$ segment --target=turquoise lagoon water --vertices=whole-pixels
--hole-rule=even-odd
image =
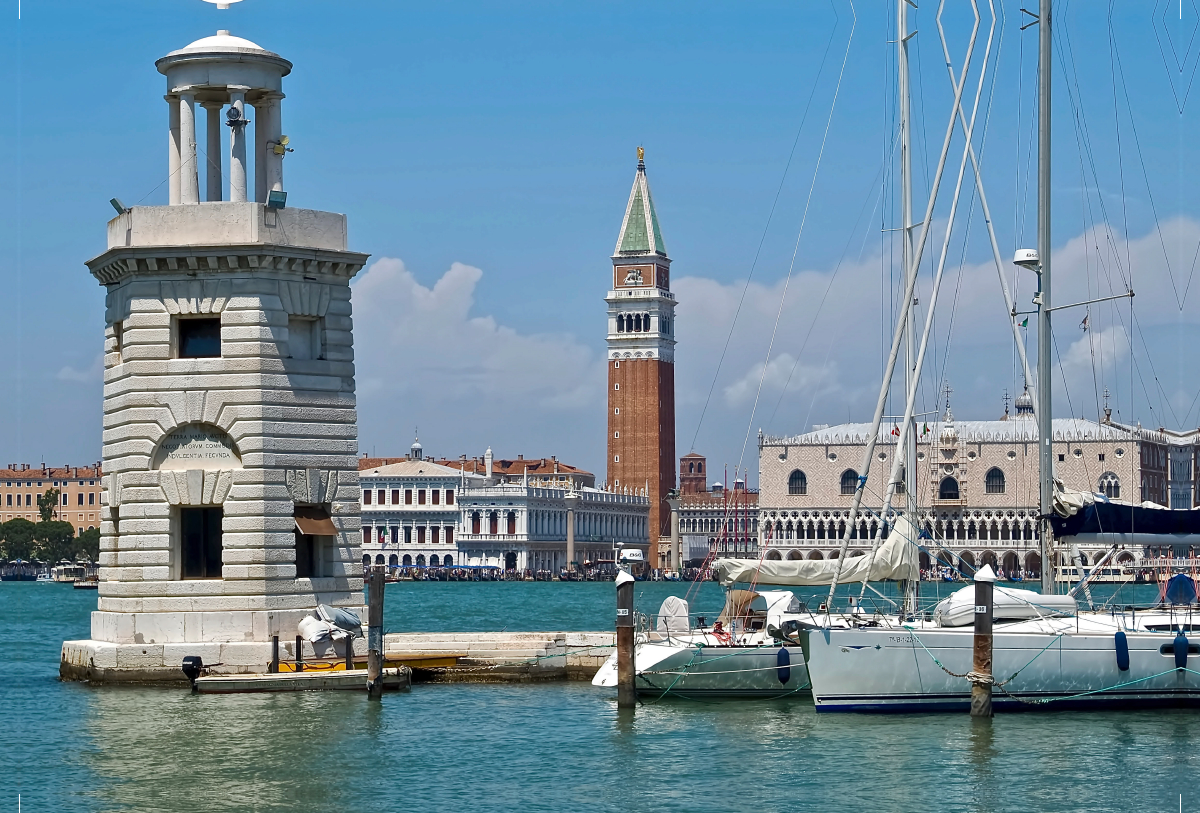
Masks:
[[[702,703],[674,700],[619,714],[611,693],[578,684],[504,686],[428,685],[372,703],[354,693],[199,697],[178,689],[93,688],[57,681],[59,642],[85,636],[96,595],[57,585],[3,582],[0,586],[0,700],[4,713],[0,810],[15,810],[19,792],[23,811],[747,811],[1171,811],[1200,809],[1200,715],[1194,711],[1008,714],[981,724],[961,715],[890,716],[816,715],[807,701]],[[402,583],[387,588],[387,625],[394,630],[604,629],[612,619],[612,584],[537,583]],[[683,592],[688,585],[641,584],[640,607],[653,611],[668,592]],[[718,609],[721,591],[702,584],[699,609]]]

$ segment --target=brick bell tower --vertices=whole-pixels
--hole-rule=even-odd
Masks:
[[[608,483],[613,489],[647,489],[650,500],[649,535],[650,561],[655,561],[658,541],[670,537],[670,510],[664,499],[675,486],[674,317],[675,299],[670,290],[670,265],[647,180],[643,149],[639,146],[637,170],[614,253],[612,290],[605,295],[608,308]]]

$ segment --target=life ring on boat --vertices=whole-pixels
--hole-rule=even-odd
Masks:
[[[723,624],[720,620],[714,623],[712,631],[713,636],[717,639],[719,643],[727,645],[732,644],[733,640],[732,634],[724,629]]]

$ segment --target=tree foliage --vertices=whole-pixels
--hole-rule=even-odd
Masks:
[[[64,559],[73,559],[77,553],[74,527],[68,522],[51,520],[38,523],[35,527],[34,533],[36,542],[35,549],[38,557],[44,561],[54,563]]]
[[[0,538],[3,542],[4,557],[9,560],[19,559],[29,561],[33,556],[36,524],[23,518],[15,518],[0,525]]]
[[[79,534],[76,540],[76,547],[77,555],[82,555],[89,561],[94,562],[98,561],[100,546],[100,530],[97,528],[89,528]]]
[[[57,515],[59,502],[61,498],[61,491],[57,488],[50,488],[44,494],[37,496],[37,502],[40,515],[43,523],[49,522],[55,519]]]

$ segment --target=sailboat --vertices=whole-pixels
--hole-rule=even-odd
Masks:
[[[1054,529],[1088,502],[1086,496],[1065,491],[1055,480],[1052,450],[1050,217],[1049,198],[1051,0],[1041,0],[1039,122],[1038,249],[1019,251],[1014,262],[1039,271],[1038,316],[1037,418],[1039,432],[1042,572],[1042,593],[996,586],[991,674],[973,673],[975,605],[973,586],[954,593],[928,612],[918,612],[911,588],[904,606],[895,615],[827,612],[802,622],[800,633],[817,711],[907,712],[969,709],[973,683],[991,684],[995,709],[1181,706],[1200,704],[1200,614],[1195,580],[1183,572],[1170,577],[1158,606],[1142,609],[1081,610],[1076,597],[1088,588],[1086,578],[1068,596],[1054,596]],[[851,521],[859,507],[903,326],[898,325],[854,504]],[[769,579],[769,573],[746,573],[718,562],[718,573],[731,585],[744,578]],[[830,609],[838,583],[848,581],[844,561],[849,530],[830,585]],[[910,433],[916,381],[909,381],[904,431]],[[894,493],[895,473],[903,455],[897,454],[885,504],[887,509]],[[976,581],[996,581],[990,566],[975,574]],[[919,374],[925,341],[914,370]],[[911,319],[911,310],[900,321]]]
[[[729,589],[725,607],[710,628],[702,616],[693,625],[686,600],[673,596],[664,600],[652,629],[640,631],[634,653],[635,689],[640,698],[658,699],[676,697],[691,699],[716,698],[742,698],[771,699],[809,695],[809,680],[799,636],[801,623],[808,611],[789,589]],[[593,677],[594,687],[617,687],[617,652],[613,652]]]

